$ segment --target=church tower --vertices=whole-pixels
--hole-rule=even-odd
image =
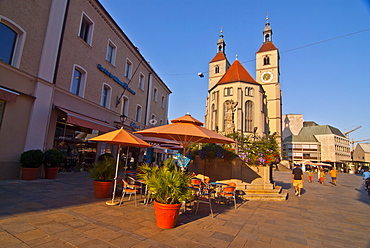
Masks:
[[[223,37],[223,32],[221,29],[219,38],[217,44],[217,52],[213,59],[209,62],[209,76],[208,91],[212,89],[221,78],[226,72],[230,66],[230,64],[227,59],[226,56],[225,50],[226,46],[226,44]]]
[[[268,126],[269,128],[268,133],[271,134],[276,133],[278,138],[278,142],[281,148],[282,119],[282,96],[280,87],[279,76],[279,51],[275,46],[272,41],[272,35],[273,33],[270,25],[268,16],[267,15],[265,27],[263,31],[263,36],[264,40],[262,45],[256,54],[256,81],[262,85],[265,92],[266,97],[267,101],[267,112]]]
[[[209,72],[208,95],[206,103],[205,128],[226,135],[236,132],[243,133],[243,135],[251,135],[256,134],[262,136],[267,135],[266,104],[263,86],[255,80],[237,59],[231,65],[226,58],[225,51],[225,42],[221,31],[220,37],[217,43],[217,52],[213,59],[209,62]]]

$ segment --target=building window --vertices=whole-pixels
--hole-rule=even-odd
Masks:
[[[219,73],[220,71],[220,69],[218,65],[216,65],[215,68],[215,74]]]
[[[139,78],[139,83],[138,87],[142,90],[144,90],[145,77],[141,72]]]
[[[159,124],[161,127],[163,125],[163,121],[164,120],[160,119]]]
[[[115,64],[116,52],[116,46],[110,41],[108,42],[107,53],[106,60],[113,65]]]
[[[5,106],[5,101],[0,100],[0,128],[1,126],[1,125],[3,117]]]
[[[79,36],[82,40],[84,40],[87,44],[91,45],[92,41],[92,37],[94,24],[90,18],[87,15],[83,14],[82,16],[80,29]]]
[[[75,68],[73,74],[72,82],[70,91],[75,94],[79,96],[83,97],[84,90],[85,86],[86,74],[81,68]]]
[[[157,101],[158,92],[157,88],[154,88],[153,95],[153,99],[156,103]]]
[[[224,96],[232,96],[233,94],[233,88],[231,87],[227,87],[229,88],[225,88],[224,91]]]
[[[245,95],[248,96],[253,96],[254,94],[254,89],[251,87],[246,87],[245,90]]]
[[[215,104],[212,104],[211,109],[211,130],[216,131],[216,117],[217,111],[215,109]]]
[[[245,106],[245,132],[249,132],[252,133],[254,129],[253,124],[253,102],[251,101],[246,101]]]
[[[101,106],[106,107],[104,108],[109,108],[110,104],[111,94],[111,87],[108,85],[107,84],[103,84],[102,94],[101,99]]]
[[[265,56],[263,59],[263,64],[266,65],[270,65],[270,60],[269,56]]]
[[[132,63],[128,58],[126,61],[125,75],[123,75],[129,79],[131,78],[132,68]]]
[[[25,31],[16,24],[15,23],[0,15],[0,61],[11,65],[18,68],[19,67],[26,35]]]
[[[161,107],[164,108],[165,106],[165,98],[166,97],[162,96],[161,101]]]
[[[122,113],[123,114],[127,116],[128,116],[128,114],[129,100],[125,95],[123,98]]]
[[[135,118],[136,122],[141,122],[142,107],[139,105],[137,105],[136,112],[136,117]]]

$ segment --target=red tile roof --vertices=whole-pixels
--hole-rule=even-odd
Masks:
[[[235,60],[223,77],[220,80],[217,84],[221,84],[233,82],[242,82],[253,83],[257,83],[249,73],[242,65],[239,61],[240,60]]]
[[[217,53],[214,58],[210,61],[211,62],[209,63],[214,62],[226,59],[226,57],[224,53],[220,52],[221,53]]]
[[[265,44],[264,42],[260,48],[257,53],[262,52],[273,50],[277,50],[277,49],[273,43],[271,42],[266,42]]]

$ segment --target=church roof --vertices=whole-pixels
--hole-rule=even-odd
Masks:
[[[243,66],[239,61],[240,60],[235,60],[234,62],[227,71],[217,84],[217,85],[226,83],[237,82],[257,83],[249,73]]]
[[[262,52],[264,52],[274,50],[278,50],[272,42],[265,42],[265,44],[264,42],[260,48],[257,53]]]
[[[226,59],[226,57],[224,53],[222,52],[220,52],[216,54],[214,58],[210,61],[211,62],[209,63],[214,62]]]

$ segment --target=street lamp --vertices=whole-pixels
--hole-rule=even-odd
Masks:
[[[120,116],[120,120],[122,124],[126,121],[127,117],[127,116],[123,114]]]

